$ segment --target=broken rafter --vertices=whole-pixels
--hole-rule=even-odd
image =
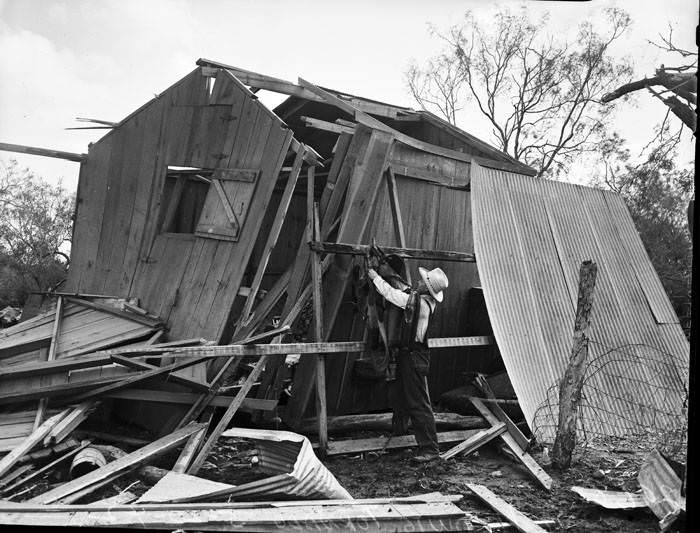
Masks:
[[[243,83],[253,88],[261,89],[297,97],[316,102],[325,102],[325,100],[306,88],[289,81],[250,71],[222,63],[201,58],[197,60],[197,65],[221,68],[227,70]],[[414,110],[380,102],[373,101],[338,92],[332,91],[337,97],[350,102],[355,106],[368,113],[389,118],[395,118],[399,115],[414,114]]]
[[[0,151],[6,151],[20,153],[63,159],[76,162],[82,162],[87,159],[87,154],[81,154],[43,148],[30,146],[6,143],[0,143]]]

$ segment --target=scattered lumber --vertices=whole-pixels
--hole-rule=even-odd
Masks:
[[[194,433],[200,430],[204,426],[200,424],[192,424],[159,439],[139,449],[100,468],[37,496],[29,500],[29,502],[42,504],[57,503],[71,503],[133,469],[142,465],[154,457],[166,452],[184,442]]]
[[[551,490],[553,483],[552,479],[542,468],[520,445],[514,436],[510,433],[511,429],[510,425],[506,423],[508,430],[499,436],[503,441],[507,447],[513,454],[525,467],[531,475],[541,486],[547,490]],[[493,426],[501,423],[498,417],[480,400],[474,397],[468,398],[489,423]]]
[[[48,464],[16,482],[11,485],[1,489],[0,494],[4,495],[13,491],[39,476],[45,472],[49,471],[59,464],[77,454],[77,453],[91,444],[91,440],[85,440],[77,447],[67,452]]]
[[[80,404],[73,409],[57,424],[53,428],[44,439],[43,443],[45,447],[53,446],[61,442],[91,414],[95,410],[99,403],[93,400],[89,400]]]
[[[486,487],[482,485],[467,483],[467,487],[478,497],[493,509],[503,516],[519,531],[526,533],[543,533],[546,531],[515,508],[500,498]]]
[[[51,417],[45,421],[35,430],[18,446],[0,460],[0,478],[8,472],[18,461],[21,457],[30,451],[35,446],[43,440],[46,435],[66,416],[69,414],[70,410],[66,410]]]
[[[440,455],[441,459],[448,459],[460,454],[467,455],[473,452],[485,444],[489,442],[506,431],[507,429],[505,424],[501,423],[490,428],[479,432],[475,435]]]

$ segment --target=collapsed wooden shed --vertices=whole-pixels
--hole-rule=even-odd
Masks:
[[[163,319],[173,340],[200,336],[227,345],[271,326],[273,315],[291,323],[312,298],[324,309],[313,329],[315,340],[362,340],[366,326],[351,297],[353,266],[361,261],[362,246],[371,243],[394,248],[405,257],[414,280],[419,266],[444,268],[450,280],[450,288],[431,325],[431,337],[450,338],[432,358],[430,381],[433,396],[464,383],[464,371],[492,372],[504,367],[491,331],[474,250],[471,178],[478,167],[500,171],[512,181],[536,174],[531,168],[429,113],[386,104],[318,87],[303,80],[296,84],[206,60],[199,60],[197,69],[119,123],[94,145],[81,163],[70,272],[65,291],[139,298],[140,306]],[[388,407],[385,383],[358,383],[351,374],[356,352],[319,359],[313,355],[301,356],[283,418],[294,427],[311,409],[314,378],[325,379],[324,409],[331,415],[376,411]],[[260,398],[278,398],[284,376],[284,354],[268,358],[256,395]],[[221,359],[179,371],[203,383],[221,371]],[[273,111],[266,108],[255,94],[262,89],[290,95]],[[579,264],[584,256],[567,258]],[[677,341],[674,350],[686,348]]]

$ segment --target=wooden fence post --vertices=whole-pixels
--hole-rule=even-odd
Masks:
[[[586,332],[588,327],[597,273],[597,264],[589,260],[582,263],[580,269],[579,286],[577,308],[574,327],[573,346],[568,366],[560,383],[558,427],[553,449],[552,457],[553,463],[558,469],[567,469],[571,463],[572,454],[576,444],[576,439],[578,411],[585,371],[585,364],[588,353],[588,339]]]

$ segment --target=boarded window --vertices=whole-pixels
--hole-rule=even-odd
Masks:
[[[197,236],[224,240],[237,241],[244,224],[255,189],[259,172],[255,170],[243,169],[216,169],[212,175],[212,184],[209,189],[201,216],[195,232]]]

